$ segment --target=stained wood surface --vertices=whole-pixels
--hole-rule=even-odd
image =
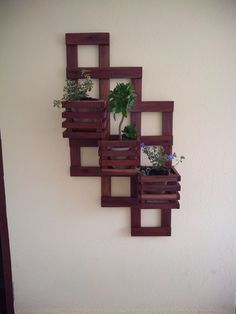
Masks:
[[[67,33],[65,37],[66,46],[67,45],[76,45],[74,46],[83,45],[109,45],[109,33]]]
[[[171,220],[169,219],[171,216],[171,210],[163,207],[156,207],[154,206],[150,208],[154,209],[156,208],[161,210],[161,226],[155,227],[143,227],[141,224],[141,210],[145,208],[147,208],[147,205],[146,207],[142,205],[136,205],[131,207],[131,236],[170,236],[171,234]]]
[[[174,102],[172,101],[143,101],[139,103],[141,104],[136,105],[134,109],[130,109],[131,112],[173,112],[174,106]]]
[[[66,119],[62,123],[62,127],[67,129],[63,134],[64,137],[82,139],[102,139],[108,135],[108,124],[107,103],[103,101],[66,101],[61,104],[67,110],[62,113],[62,117]]]
[[[98,111],[102,111],[106,108],[107,104],[107,102],[103,100],[92,100],[94,101],[86,100],[78,100],[74,101],[63,101],[62,103],[62,107],[65,108],[85,109],[95,109]]]
[[[138,203],[138,199],[137,198],[129,197],[125,197],[107,196],[102,196],[101,199],[101,206],[104,207],[128,207],[139,204]]]
[[[153,227],[143,227],[137,228],[133,227],[135,228],[131,228],[131,235],[134,236],[170,236],[171,234],[171,227],[161,227],[157,228]]]
[[[84,70],[94,79],[99,79],[99,99],[91,102],[63,102],[64,111],[62,116],[65,120],[61,125],[67,129],[63,132],[63,137],[69,137],[71,162],[70,175],[75,176],[101,176],[101,206],[110,207],[131,206],[131,232],[133,236],[167,236],[171,234],[171,208],[179,208],[180,174],[173,168],[170,178],[158,178],[148,177],[141,179],[137,174],[136,167],[140,166],[140,148],[139,143],[119,141],[117,136],[110,135],[110,109],[107,103],[110,87],[110,80],[116,78],[129,78],[133,84],[137,97],[134,107],[129,110],[131,123],[135,124],[139,140],[147,145],[162,145],[168,154],[172,153],[173,137],[173,119],[174,101],[142,101],[142,67],[110,67],[110,54],[109,33],[71,33],[66,35],[67,59],[67,66],[66,71],[67,79],[76,80],[80,79]],[[162,116],[162,135],[141,135],[142,112],[160,112]],[[80,67],[79,45],[98,45],[98,67]],[[130,178],[130,185],[131,193],[130,197],[112,197],[111,192],[111,180],[112,176],[126,176]],[[141,209],[152,208],[155,206],[161,207],[161,228],[141,227]],[[100,167],[85,167],[81,165],[81,147],[96,147],[99,146],[99,157]],[[74,109],[91,109],[90,112],[78,112]],[[127,146],[130,148],[125,151],[115,149]],[[167,166],[172,166],[170,161]]]
[[[131,78],[129,79],[136,78],[142,78],[142,68],[140,67],[98,67],[100,68],[92,67],[86,67],[78,68],[68,67],[67,70],[67,77],[72,80],[74,79],[78,79],[83,78],[83,72],[85,72],[89,74],[93,79],[114,79]]]
[[[173,201],[177,201],[180,199],[180,195],[178,191],[180,190],[180,185],[178,182],[180,181],[180,177],[174,167],[171,167],[169,175],[160,175],[152,176],[138,175],[139,189],[138,188],[140,201],[142,204],[147,203],[151,203],[157,206],[160,204],[173,204],[174,205]],[[174,206],[170,208],[175,208]],[[162,214],[165,215],[166,213]]]
[[[136,169],[140,162],[140,150],[138,141],[124,140],[116,140],[118,141],[110,140],[99,141],[99,154],[100,158],[99,162],[102,169],[103,174],[105,173],[104,170],[109,168],[109,173],[113,173],[116,174],[117,172],[126,176],[128,172],[126,170],[132,169]],[[113,170],[119,170],[114,172]]]

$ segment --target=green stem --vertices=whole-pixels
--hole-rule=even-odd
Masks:
[[[121,129],[124,119],[124,117],[122,114],[122,118],[119,124],[119,139],[122,140]]]

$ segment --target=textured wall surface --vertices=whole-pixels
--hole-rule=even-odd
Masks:
[[[67,0],[1,0],[0,5],[0,92],[1,96],[0,121],[3,145],[6,190],[16,309],[19,313],[53,313],[60,310],[64,313],[74,310],[137,310],[184,309],[232,312],[236,287],[236,213],[235,209],[236,111],[235,101],[236,97],[236,2],[212,0],[148,0]],[[181,210],[173,210],[172,238],[131,238],[129,210],[125,208],[100,208],[100,178],[70,178],[69,173],[69,149],[67,140],[62,138],[61,111],[52,107],[52,100],[61,95],[65,77],[65,55],[64,36],[65,32],[111,32],[111,66],[143,66],[143,100],[175,100],[174,125],[174,151],[187,157],[185,163],[178,168],[182,175]],[[96,65],[96,52],[94,48],[83,47],[81,65]],[[146,116],[144,128],[149,133],[152,117]],[[120,194],[121,183],[117,181],[114,193]]]

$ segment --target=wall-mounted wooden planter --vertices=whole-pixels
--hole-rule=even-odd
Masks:
[[[103,140],[99,142],[99,151],[100,161],[99,159],[102,175],[115,176],[125,176],[136,175],[137,171],[136,170],[140,163],[140,146],[138,141],[134,140]]]
[[[180,199],[179,190],[180,192],[180,186],[179,181],[181,180],[180,176],[174,167],[172,167],[169,174],[165,175],[147,176],[139,174],[138,176],[139,192],[139,199],[141,204],[152,204],[156,206],[161,205],[159,206],[166,205],[170,208],[179,208],[179,204],[178,200]]]
[[[107,104],[111,79],[130,79],[134,87],[137,98],[134,107],[129,110],[130,122],[136,125],[137,132],[139,140],[147,145],[162,145],[168,155],[172,152],[173,138],[173,117],[174,101],[142,101],[142,67],[110,67],[110,37],[109,33],[72,33],[66,35],[67,66],[66,71],[67,79],[75,81],[82,78],[84,70],[94,79],[98,79],[99,89],[99,100],[63,102],[65,110],[61,116],[66,120],[61,124],[66,129],[63,133],[64,137],[69,138],[71,167],[70,172],[71,176],[101,176],[101,207],[131,207],[131,236],[171,236],[171,209],[179,207],[180,176],[173,167],[169,176],[142,176],[137,174],[136,168],[140,166],[140,141],[119,141],[116,136],[110,136],[110,112]],[[162,134],[142,135],[142,113],[161,113]],[[98,45],[98,67],[81,67],[77,64],[80,59],[79,50],[80,45]],[[141,209],[161,209],[161,227],[142,227],[141,220]],[[112,178],[117,176],[129,177],[130,183],[130,196],[112,196]],[[88,167],[81,164],[81,151],[82,147],[99,147],[99,166]]]
[[[79,101],[66,101],[62,103],[62,107],[66,110],[62,113],[62,117],[66,119],[64,120],[61,126],[67,129],[63,132],[63,136],[68,138],[75,139],[100,139],[105,138],[108,134],[108,121],[107,106],[107,102],[102,100],[81,100]]]

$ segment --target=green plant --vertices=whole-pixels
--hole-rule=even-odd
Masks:
[[[122,139],[127,140],[136,140],[137,136],[137,132],[136,127],[134,124],[130,124],[130,125],[125,126],[123,130],[122,131]]]
[[[176,153],[168,154],[166,154],[165,149],[161,146],[147,146],[143,143],[140,144],[142,150],[147,156],[152,165],[151,167],[139,167],[138,172],[145,175],[158,174],[168,174],[168,170],[166,167],[168,162],[173,161],[175,162],[174,166],[179,165],[177,164],[182,163],[185,158],[184,156],[177,157]]]
[[[132,84],[130,83],[117,83],[116,87],[111,91],[110,92],[108,98],[111,110],[113,114],[114,120],[116,119],[116,114],[122,114],[122,116],[121,120],[119,124],[119,131],[118,129],[119,134],[119,138],[122,139],[121,130],[122,125],[125,117],[127,117],[128,113],[128,109],[133,107],[134,104],[137,97],[134,89]]]
[[[90,92],[91,91],[93,86],[93,82],[89,74],[85,72],[82,72],[82,76],[83,78],[77,82],[78,81],[70,80],[66,80],[66,84],[63,89],[63,95],[61,99],[53,101],[53,106],[56,107],[60,108],[63,101],[71,101],[84,99],[88,98],[88,92]]]

